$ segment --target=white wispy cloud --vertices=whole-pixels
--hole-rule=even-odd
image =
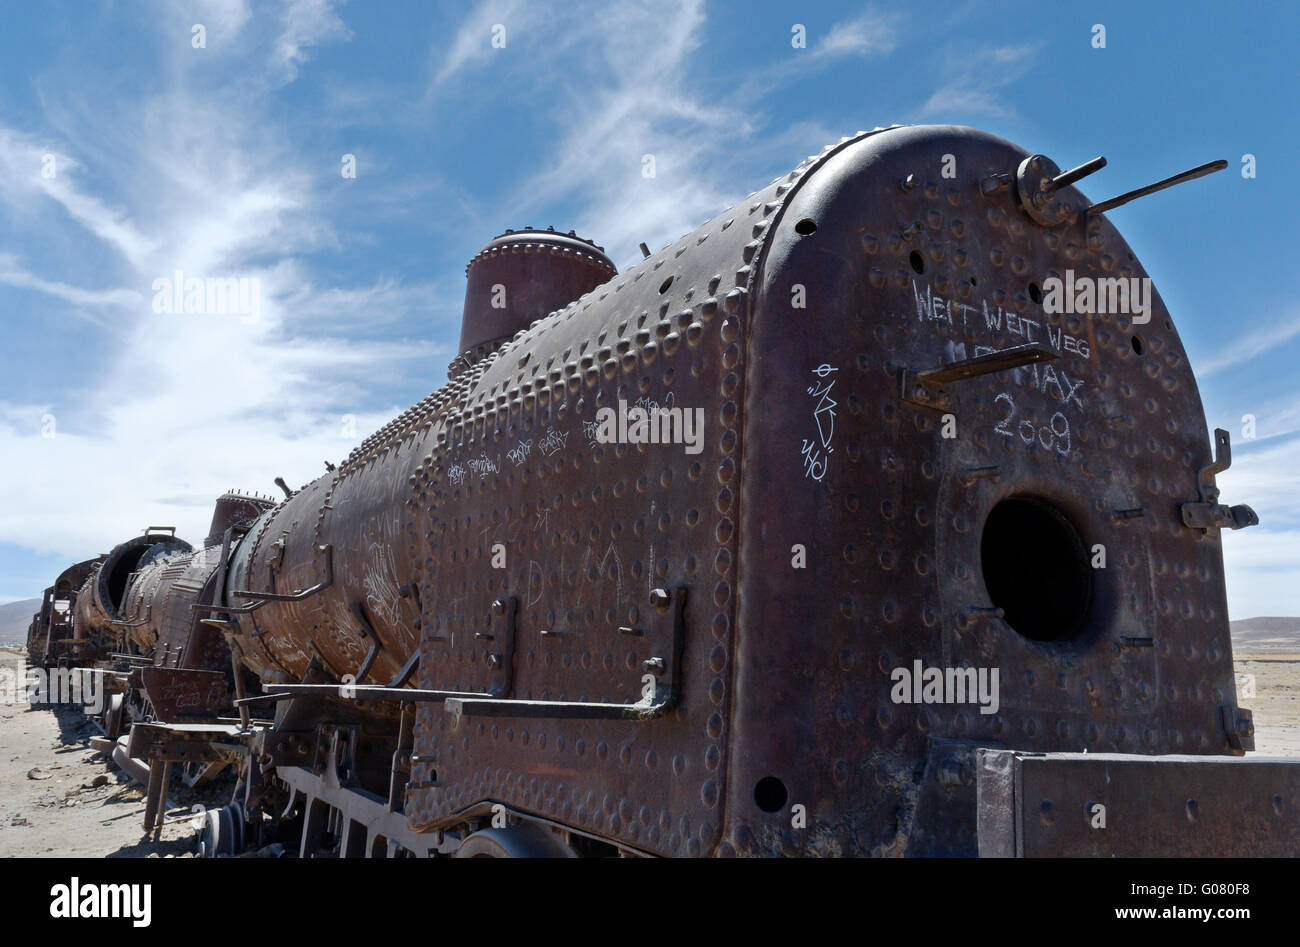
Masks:
[[[416,377],[423,392],[436,388],[452,355],[423,338],[368,340],[370,329],[420,311],[432,294],[429,284],[376,276],[358,285],[341,284],[303,263],[304,254],[340,245],[327,196],[336,179],[318,171],[316,155],[302,155],[275,114],[275,94],[320,42],[348,37],[331,4],[301,2],[254,12],[242,4],[166,8],[158,28],[175,41],[162,44],[162,75],[195,68],[186,22],[203,22],[210,33],[201,73],[137,101],[119,101],[83,76],[49,78],[43,96],[48,132],[0,126],[0,202],[12,215],[16,233],[44,238],[40,257],[0,252],[0,282],[78,307],[113,330],[100,333],[94,376],[69,378],[62,397],[43,404],[6,385],[0,392],[0,487],[13,501],[0,525],[0,540],[76,559],[106,549],[146,522],[168,522],[191,540],[204,536],[214,496],[233,485],[270,492],[275,475],[304,484],[406,405],[375,405],[376,383]],[[153,311],[153,282],[180,269],[187,277],[256,279],[261,292],[256,320],[249,314],[161,314]],[[116,280],[93,288],[71,284],[86,238],[103,251]],[[224,66],[247,71],[246,81],[230,84],[219,79]],[[57,177],[41,177],[42,157],[56,152]],[[48,316],[51,338],[68,331],[57,316]],[[54,416],[53,437],[42,436],[43,419]],[[234,34],[255,38],[250,44],[229,42]]]
[[[330,42],[348,40],[353,35],[335,10],[337,4],[329,0],[292,0],[284,8],[282,14],[283,29],[275,43],[274,61],[287,81],[296,80],[300,66],[309,59],[311,48]]]
[[[972,114],[1001,118],[1015,115],[1014,109],[1003,96],[1003,91],[1028,71],[1036,56],[1036,48],[1029,44],[949,50],[945,57],[944,82],[919,109],[921,117],[938,117],[961,121]]]
[[[510,47],[511,42],[520,43],[530,27],[539,22],[543,12],[539,5],[527,3],[522,0],[487,0],[474,7],[457,30],[449,48],[445,48],[441,36],[431,51],[431,62],[437,66],[431,84],[431,91],[458,76],[488,63],[493,55],[501,53]],[[493,27],[499,25],[505,28],[505,47],[492,47]]]
[[[1198,379],[1209,377],[1220,372],[1246,364],[1254,359],[1283,345],[1300,336],[1300,310],[1295,310],[1276,323],[1258,328],[1246,333],[1215,352],[1209,358],[1196,361],[1199,367],[1196,373]]]
[[[138,307],[142,301],[142,293],[131,289],[117,288],[102,290],[86,289],[69,285],[60,281],[44,279],[24,268],[13,254],[0,252],[0,283],[23,289],[33,290],[92,311],[107,309]],[[92,316],[90,321],[102,322]]]
[[[835,24],[826,35],[814,42],[812,49],[813,57],[830,58],[844,56],[861,56],[893,52],[897,42],[896,17],[873,10],[866,10],[858,16]]]
[[[535,95],[553,128],[554,144],[537,157],[537,171],[511,190],[497,209],[506,219],[525,220],[561,203],[578,209],[566,222],[600,240],[617,262],[639,259],[639,242],[655,247],[668,243],[742,196],[753,175],[738,173],[739,156],[780,155],[777,164],[789,163],[839,137],[845,130],[815,134],[820,124],[805,120],[792,129],[767,128],[765,98],[782,84],[842,61],[889,54],[898,42],[898,17],[869,8],[822,31],[810,31],[808,50],[793,49],[778,65],[741,71],[734,87],[719,94],[699,81],[707,74],[709,36],[727,14],[696,0],[683,0],[651,8],[636,2],[573,2],[562,17],[537,17],[535,7],[488,0],[467,13],[448,49],[436,41],[430,59],[437,65],[430,92],[435,96],[454,79],[490,77],[503,88],[513,83]],[[507,26],[507,50],[491,48],[491,27],[495,22]],[[654,177],[642,174],[648,160],[654,161]]]

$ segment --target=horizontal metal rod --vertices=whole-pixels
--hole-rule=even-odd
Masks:
[[[1035,342],[1015,346],[951,363],[943,364],[937,368],[919,372],[917,377],[926,382],[941,384],[1006,370],[1037,362],[1048,361],[1059,357],[1058,353],[1045,343]]]
[[[671,693],[665,698],[652,703],[643,702],[631,704],[565,701],[524,700],[520,699],[448,698],[444,703],[444,709],[451,713],[472,716],[498,716],[530,718],[589,719],[618,719],[634,721],[644,721],[662,716],[676,704],[676,695]]]
[[[1158,182],[1123,194],[1103,202],[1091,206],[1085,212],[1085,216],[1092,216],[1123,205],[1143,196],[1225,169],[1228,165],[1227,160],[1219,159],[1170,177]]]
[[[1071,184],[1107,166],[1107,159],[1103,156],[1099,156],[1074,168],[1059,174],[1048,183],[1046,190],[1053,191]]]
[[[359,700],[379,700],[405,702],[439,702],[454,698],[490,698],[492,694],[485,692],[467,692],[432,690],[372,685],[361,686],[332,684],[281,684],[272,686],[273,692],[244,698],[234,701],[237,706],[267,701],[276,702],[297,697],[320,696]]]

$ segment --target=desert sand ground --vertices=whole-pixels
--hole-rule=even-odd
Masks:
[[[167,823],[158,842],[142,838],[144,790],[118,771],[106,757],[90,748],[88,740],[99,733],[78,708],[32,708],[23,702],[0,705],[0,856],[155,857],[190,857],[195,847],[195,833],[189,817],[194,805],[221,806],[230,800],[231,786],[224,781],[199,794],[173,785],[169,794]],[[1236,666],[1239,694],[1249,682],[1241,676],[1253,674],[1255,697],[1240,696],[1240,704],[1254,712],[1257,755],[1300,757],[1300,652],[1268,651],[1238,652]],[[0,666],[23,667],[22,653],[5,648],[0,651]]]
[[[226,783],[201,794],[173,785],[168,800],[168,818],[178,820],[165,826],[158,841],[143,839],[144,789],[119,771],[106,756],[91,749],[88,740],[100,733],[78,708],[63,706],[34,708],[24,702],[0,704],[0,857],[70,856],[77,857],[189,857],[195,848],[194,829],[189,823],[193,805],[223,805],[229,801],[232,787]],[[0,667],[25,668],[22,653],[9,649],[0,650]]]
[[[1300,651],[1261,650],[1257,651],[1240,650],[1234,653],[1239,704],[1252,711],[1256,732],[1256,754],[1262,756],[1300,756]],[[1254,696],[1249,696],[1248,680],[1243,680],[1243,675],[1253,675]]]

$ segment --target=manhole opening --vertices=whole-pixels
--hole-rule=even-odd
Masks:
[[[909,262],[912,269],[918,274],[923,274],[925,269],[925,262],[920,252],[913,250],[909,256]]]
[[[1013,496],[996,504],[985,522],[981,539],[981,567],[992,605],[1003,609],[1006,623],[1019,634],[1037,641],[1067,640],[1082,631],[1092,598],[1092,569],[1084,542],[1068,518],[1051,504],[1035,498]]]

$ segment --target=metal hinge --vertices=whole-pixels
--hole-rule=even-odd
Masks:
[[[1229,506],[1218,503],[1219,491],[1214,477],[1231,466],[1231,453],[1230,436],[1225,429],[1215,429],[1215,459],[1198,472],[1198,488],[1200,502],[1185,503],[1181,507],[1182,520],[1186,526],[1207,531],[1222,528],[1239,529],[1259,524],[1259,517],[1250,506],[1243,504]]]

